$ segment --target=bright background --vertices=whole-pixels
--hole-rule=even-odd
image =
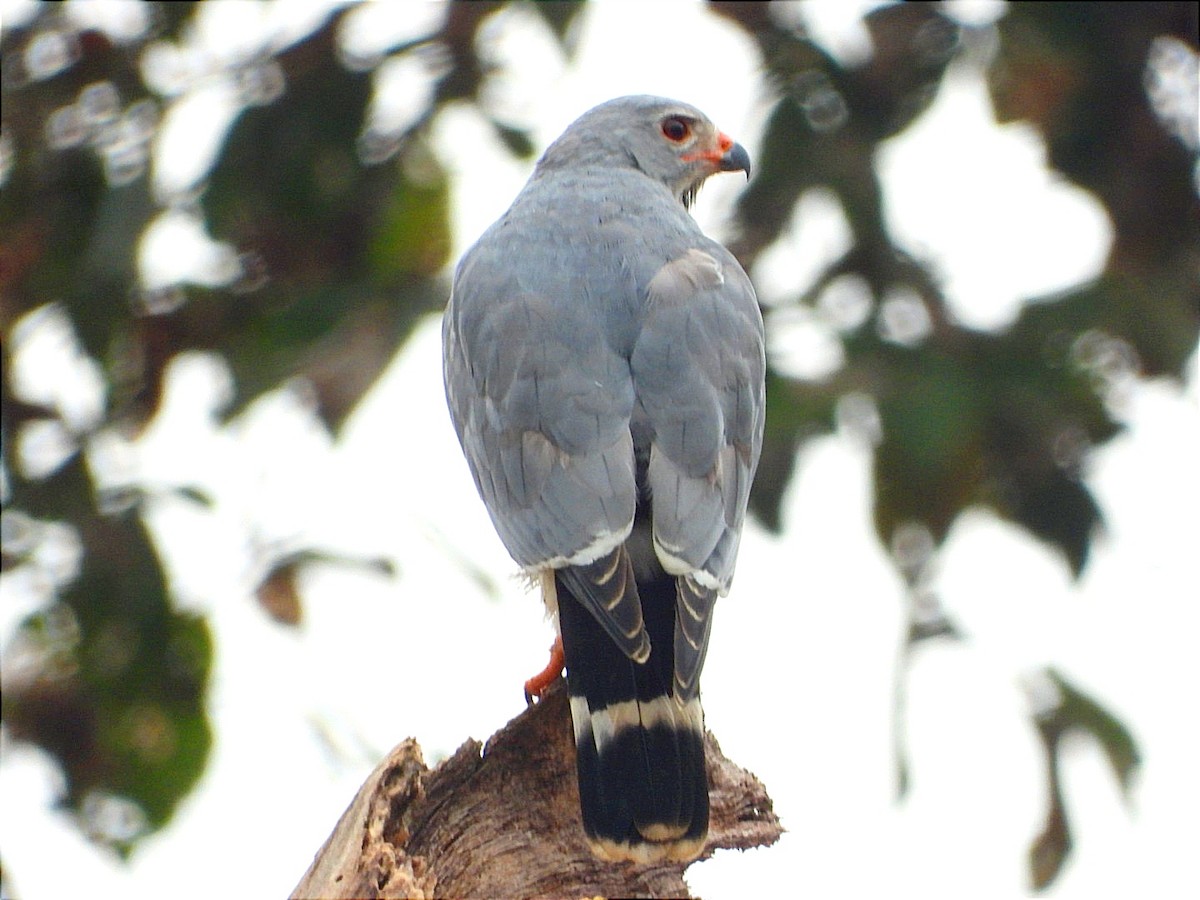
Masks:
[[[921,643],[906,681],[910,794],[895,802],[892,701],[903,628],[902,586],[870,526],[870,450],[846,433],[808,444],[786,503],[782,537],[749,523],[732,595],[720,605],[703,683],[707,722],[729,757],[764,779],[788,833],[772,849],[724,854],[688,870],[692,892],[711,898],[758,896],[1018,897],[1027,894],[1026,852],[1045,815],[1042,753],[1028,715],[1040,692],[1030,673],[1051,664],[1128,724],[1144,755],[1141,776],[1126,806],[1099,747],[1080,738],[1065,756],[1064,777],[1076,848],[1047,897],[1199,896],[1200,729],[1179,712],[1195,705],[1198,663],[1200,400],[1194,356],[1187,387],[1146,381],[1127,385],[1121,410],[1129,431],[1093,454],[1086,477],[1110,524],[1078,584],[1055,553],[983,511],[962,517],[940,555],[936,591],[967,640]],[[0,769],[0,853],[13,889],[25,900],[89,893],[93,897],[225,896],[232,878],[243,896],[284,896],[295,885],[367,773],[393,744],[415,735],[432,764],[470,737],[485,738],[523,708],[521,681],[542,665],[552,636],[538,600],[521,585],[478,500],[443,406],[437,320],[428,320],[357,411],[336,444],[325,437],[298,394],[279,392],[223,429],[214,424],[226,377],[214,359],[194,354],[174,364],[164,413],[138,444],[113,449],[147,481],[196,483],[216,497],[215,513],[199,513],[184,501],[156,500],[149,517],[180,603],[206,613],[218,647],[210,704],[216,739],[208,771],[169,829],[143,843],[126,866],[91,846],[53,805],[60,779],[48,756],[5,741]],[[1037,133],[1023,125],[994,125],[983,83],[974,67],[952,69],[933,108],[882,149],[881,170],[892,235],[938,265],[957,316],[976,327],[1000,327],[1015,316],[1021,298],[1076,283],[1100,272],[1111,231],[1098,202],[1046,170]],[[592,0],[570,65],[539,29],[516,27],[497,51],[520,61],[510,96],[538,98],[516,110],[543,147],[586,107],[624,93],[656,93],[696,103],[754,154],[766,107],[754,52],[745,35],[692,2]],[[465,107],[440,118],[437,149],[454,177],[455,257],[507,206],[529,173]],[[305,620],[297,630],[271,624],[253,601],[254,561],[238,535],[250,515],[266,523],[262,540],[297,540],[395,559],[397,579],[332,568],[311,570],[304,581]],[[846,248],[846,226],[836,206],[816,195],[804,202],[789,241],[789,270],[775,252],[754,273],[768,304]],[[216,53],[298,26],[313,4],[216,2],[196,40]],[[203,144],[229,116],[219,96],[197,96],[174,116],[154,176],[165,184],[186,182],[204,169]],[[868,51],[858,3],[814,2],[799,11],[821,42],[847,60]],[[365,37],[416,29],[431,4],[385,3],[363,12]],[[711,182],[695,214],[718,237],[739,179]],[[14,590],[0,590],[0,639],[6,640],[22,615]],[[953,4],[956,14],[977,23],[999,14],[995,4]],[[402,117],[413,73],[398,73],[393,115]],[[813,339],[802,356],[818,368],[830,348]]]

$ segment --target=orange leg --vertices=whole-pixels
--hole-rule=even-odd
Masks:
[[[524,688],[527,704],[531,704],[540,699],[552,683],[562,674],[565,662],[561,637],[557,637],[550,651],[550,660],[544,669],[525,682]]]

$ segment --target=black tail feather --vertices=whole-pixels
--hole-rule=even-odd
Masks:
[[[634,663],[620,650],[590,612],[573,597],[561,578],[557,578],[559,622],[562,635],[576,737],[577,769],[584,830],[597,853],[608,858],[652,861],[665,858],[692,859],[702,850],[708,823],[708,796],[702,721],[698,698],[682,706],[672,697],[676,585],[667,575],[638,585],[652,650],[645,664]]]

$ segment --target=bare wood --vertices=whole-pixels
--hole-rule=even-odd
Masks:
[[[483,745],[472,739],[432,771],[425,766],[419,745],[411,739],[399,744],[368,778],[293,893],[291,898],[568,897],[687,897],[682,864],[644,865],[603,863],[590,855],[580,825],[570,718],[564,681],[557,681],[538,704],[519,715]],[[745,849],[773,844],[783,832],[763,784],[725,758],[711,734],[705,735],[711,803],[710,831],[704,859],[718,849]]]

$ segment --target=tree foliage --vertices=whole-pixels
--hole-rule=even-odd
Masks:
[[[430,144],[430,126],[448,103],[473,103],[515,154],[532,153],[530,137],[491,111],[481,27],[507,3],[450,3],[434,31],[365,61],[347,55],[339,30],[347,10],[336,10],[295,42],[181,71],[197,5],[155,2],[136,34],[106,32],[51,4],[3,34],[3,132],[0,138],[0,327],[3,333],[4,570],[42,598],[7,648],[3,720],[12,735],[50,751],[65,774],[65,801],[92,835],[122,851],[164,823],[204,771],[211,735],[204,702],[213,649],[204,618],[178,609],[141,508],[154,486],[113,482],[95,456],[106,433],[138,434],[159,412],[168,365],[186,350],[216,351],[233,374],[227,418],[286,382],[307,384],[321,420],[335,433],[420,319],[444,303],[449,246],[448,178]],[[924,2],[879,8],[865,19],[875,50],[866,63],[847,66],[762,2],[709,4],[754,38],[774,95],[753,180],[736,203],[734,249],[748,269],[784,232],[801,197],[818,186],[837,196],[852,231],[852,247],[790,303],[816,313],[823,294],[846,275],[869,286],[871,314],[840,333],[846,362],[827,379],[803,380],[769,368],[767,442],[751,505],[763,523],[780,528],[780,502],[803,440],[857,416],[875,422],[875,525],[913,589],[911,644],[954,625],[919,623],[915,605],[929,558],[963,510],[982,504],[1059,549],[1075,574],[1083,569],[1103,513],[1081,476],[1087,453],[1120,431],[1110,392],[1115,375],[1180,375],[1200,330],[1200,212],[1194,183],[1198,150],[1154,108],[1148,60],[1168,40],[1197,50],[1195,4],[1012,3],[992,31],[997,44],[987,74],[998,119],[1028,121],[1043,135],[1053,168],[1100,199],[1114,226],[1115,242],[1101,277],[1052,297],[1031,297],[1013,326],[994,334],[956,323],[930,264],[899,249],[885,225],[875,158],[879,142],[906,129],[929,106],[949,65],[982,36]],[[171,196],[156,196],[150,173],[162,120],[186,97],[217,84],[232,91],[238,112],[202,182]],[[70,325],[62,365],[90,364],[102,385],[99,409],[85,414],[15,376],[23,335],[52,318]],[[1080,728],[1100,739],[1123,786],[1138,763],[1137,749],[1123,725],[1057,673],[1046,673],[1057,697],[1038,718],[1052,786],[1059,735]],[[210,276],[156,283],[141,267],[140,243],[165,213],[188,217],[232,251]],[[436,53],[438,76],[420,116],[391,130],[371,120],[378,70],[385,59]],[[294,567],[324,551],[305,547],[267,565],[259,596],[282,621],[297,620]],[[1071,843],[1057,788],[1045,832],[1031,852],[1035,883],[1051,881]],[[929,327],[910,339],[888,330],[885,300],[899,289],[919,305]],[[567,52],[580,3],[532,4]],[[205,496],[183,483],[171,489],[201,505]]]

